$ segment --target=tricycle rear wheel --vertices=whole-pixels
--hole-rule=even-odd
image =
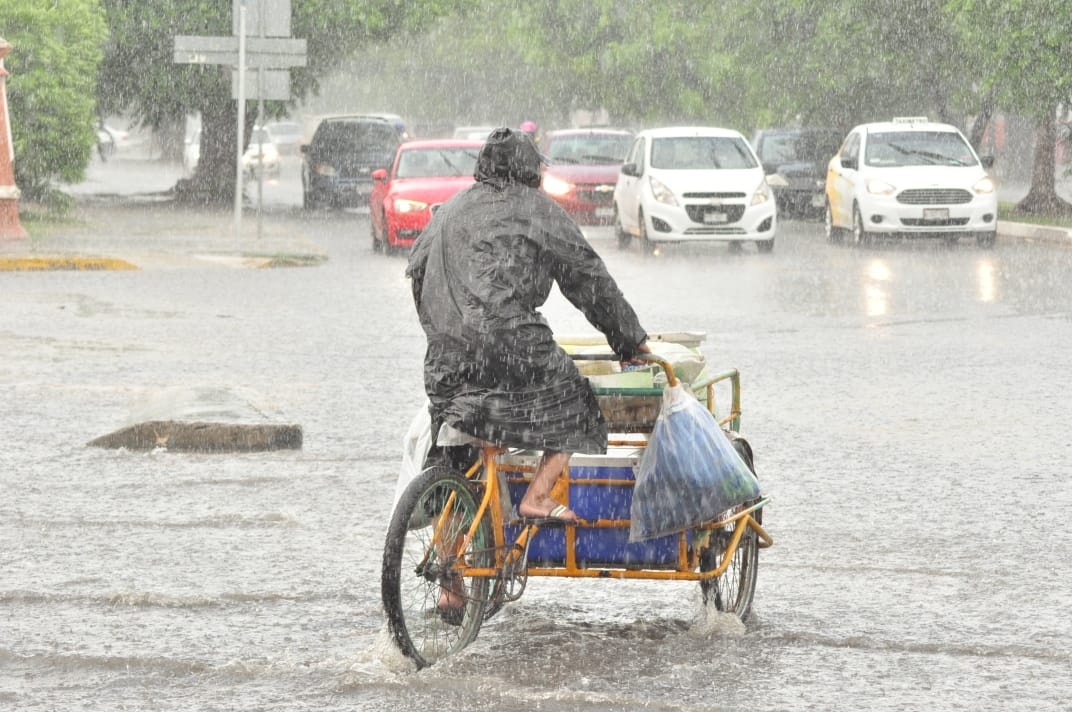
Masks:
[[[420,669],[462,649],[476,638],[485,615],[490,583],[488,578],[460,576],[452,569],[460,554],[453,550],[471,526],[478,509],[477,492],[482,486],[445,467],[432,467],[416,478],[404,492],[394,511],[386,539],[382,566],[381,593],[390,632],[402,653],[413,660]],[[490,522],[485,516],[475,530],[475,535],[461,554],[469,566],[494,567],[494,541]],[[441,592],[448,588],[465,600],[464,606],[456,610],[444,611],[438,608]]]

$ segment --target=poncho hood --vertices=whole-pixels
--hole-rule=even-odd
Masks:
[[[541,177],[541,165],[546,162],[532,139],[528,134],[504,127],[494,130],[488,137],[478,157],[474,175],[477,181],[491,184],[502,187],[510,183],[516,183],[535,188],[540,187]]]

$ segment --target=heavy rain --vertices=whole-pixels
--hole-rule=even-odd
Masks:
[[[823,8],[766,0],[718,4],[610,2],[552,4],[247,0],[230,3],[73,1],[51,12],[0,0],[0,115],[11,127],[0,146],[0,562],[0,708],[16,710],[669,710],[1065,710],[1072,695],[1072,596],[1069,575],[1072,451],[1064,389],[1072,366],[1072,163],[1069,57],[1072,10],[1054,2],[854,2]],[[546,158],[542,188],[570,213],[651,336],[684,341],[706,369],[740,371],[740,434],[751,444],[771,546],[760,549],[748,615],[719,610],[709,587],[691,580],[535,575],[458,650],[432,655],[460,627],[433,620],[437,638],[404,655],[381,591],[389,527],[413,454],[407,432],[426,402],[425,338],[407,274],[411,244],[431,214],[414,196],[385,198],[399,152],[441,183],[430,204],[467,188],[481,143],[496,126],[532,132]],[[966,188],[997,196],[985,231],[951,205],[919,207],[925,229],[889,231],[889,220],[858,201],[840,226],[836,204],[853,134],[862,143],[856,173],[882,164],[866,156],[871,136],[903,130],[942,133],[966,154],[923,154],[934,190],[944,169],[975,170]],[[738,218],[716,197],[690,215],[701,239],[661,240],[657,222],[620,216],[629,162],[642,176],[672,161],[638,146],[696,138],[723,142],[757,173]],[[303,53],[286,44],[283,91],[250,72],[240,120],[226,49],[199,63],[175,50],[175,36],[233,39],[243,13],[253,39],[305,39]],[[345,159],[316,144],[319,127],[357,115],[363,136],[389,136],[391,149],[345,148],[363,184],[341,188]],[[563,344],[589,344],[599,332],[557,287],[539,310]],[[580,166],[611,164],[607,203],[568,202]],[[770,228],[727,229],[767,205],[778,214]],[[671,127],[713,127],[725,133],[653,132]],[[723,383],[713,394],[723,412],[731,401]],[[286,9],[287,21],[256,14]]]

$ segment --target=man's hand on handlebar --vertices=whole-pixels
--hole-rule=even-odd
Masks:
[[[629,360],[620,361],[620,367],[624,372],[630,366],[636,366],[645,364],[647,362],[641,359],[635,357]],[[638,345],[635,350],[637,354],[648,354],[652,353],[650,346],[649,346],[646,341]]]

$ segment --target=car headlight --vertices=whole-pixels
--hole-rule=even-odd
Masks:
[[[330,177],[336,175],[336,170],[332,165],[328,164],[317,164],[314,169],[317,174]]]
[[[425,210],[428,206],[428,204],[424,202],[399,198],[394,199],[394,206],[395,212],[400,213],[419,212]]]
[[[673,206],[678,206],[678,202],[671,191],[660,181],[654,177],[649,177],[649,183],[654,199],[658,202]]]
[[[770,200],[770,189],[768,185],[768,180],[763,180],[753,193],[750,205],[753,206],[762,204]]]
[[[989,176],[985,176],[973,185],[973,190],[979,194],[989,194],[995,192],[996,188],[996,182]]]
[[[542,181],[542,187],[545,192],[553,196],[563,196],[570,192],[573,186],[568,182],[558,177],[551,174],[544,174]]]
[[[866,188],[869,193],[879,195],[890,195],[896,191],[896,187],[884,181],[876,179],[867,180]]]
[[[767,174],[765,179],[767,184],[773,187],[788,187],[788,182],[778,173]]]

